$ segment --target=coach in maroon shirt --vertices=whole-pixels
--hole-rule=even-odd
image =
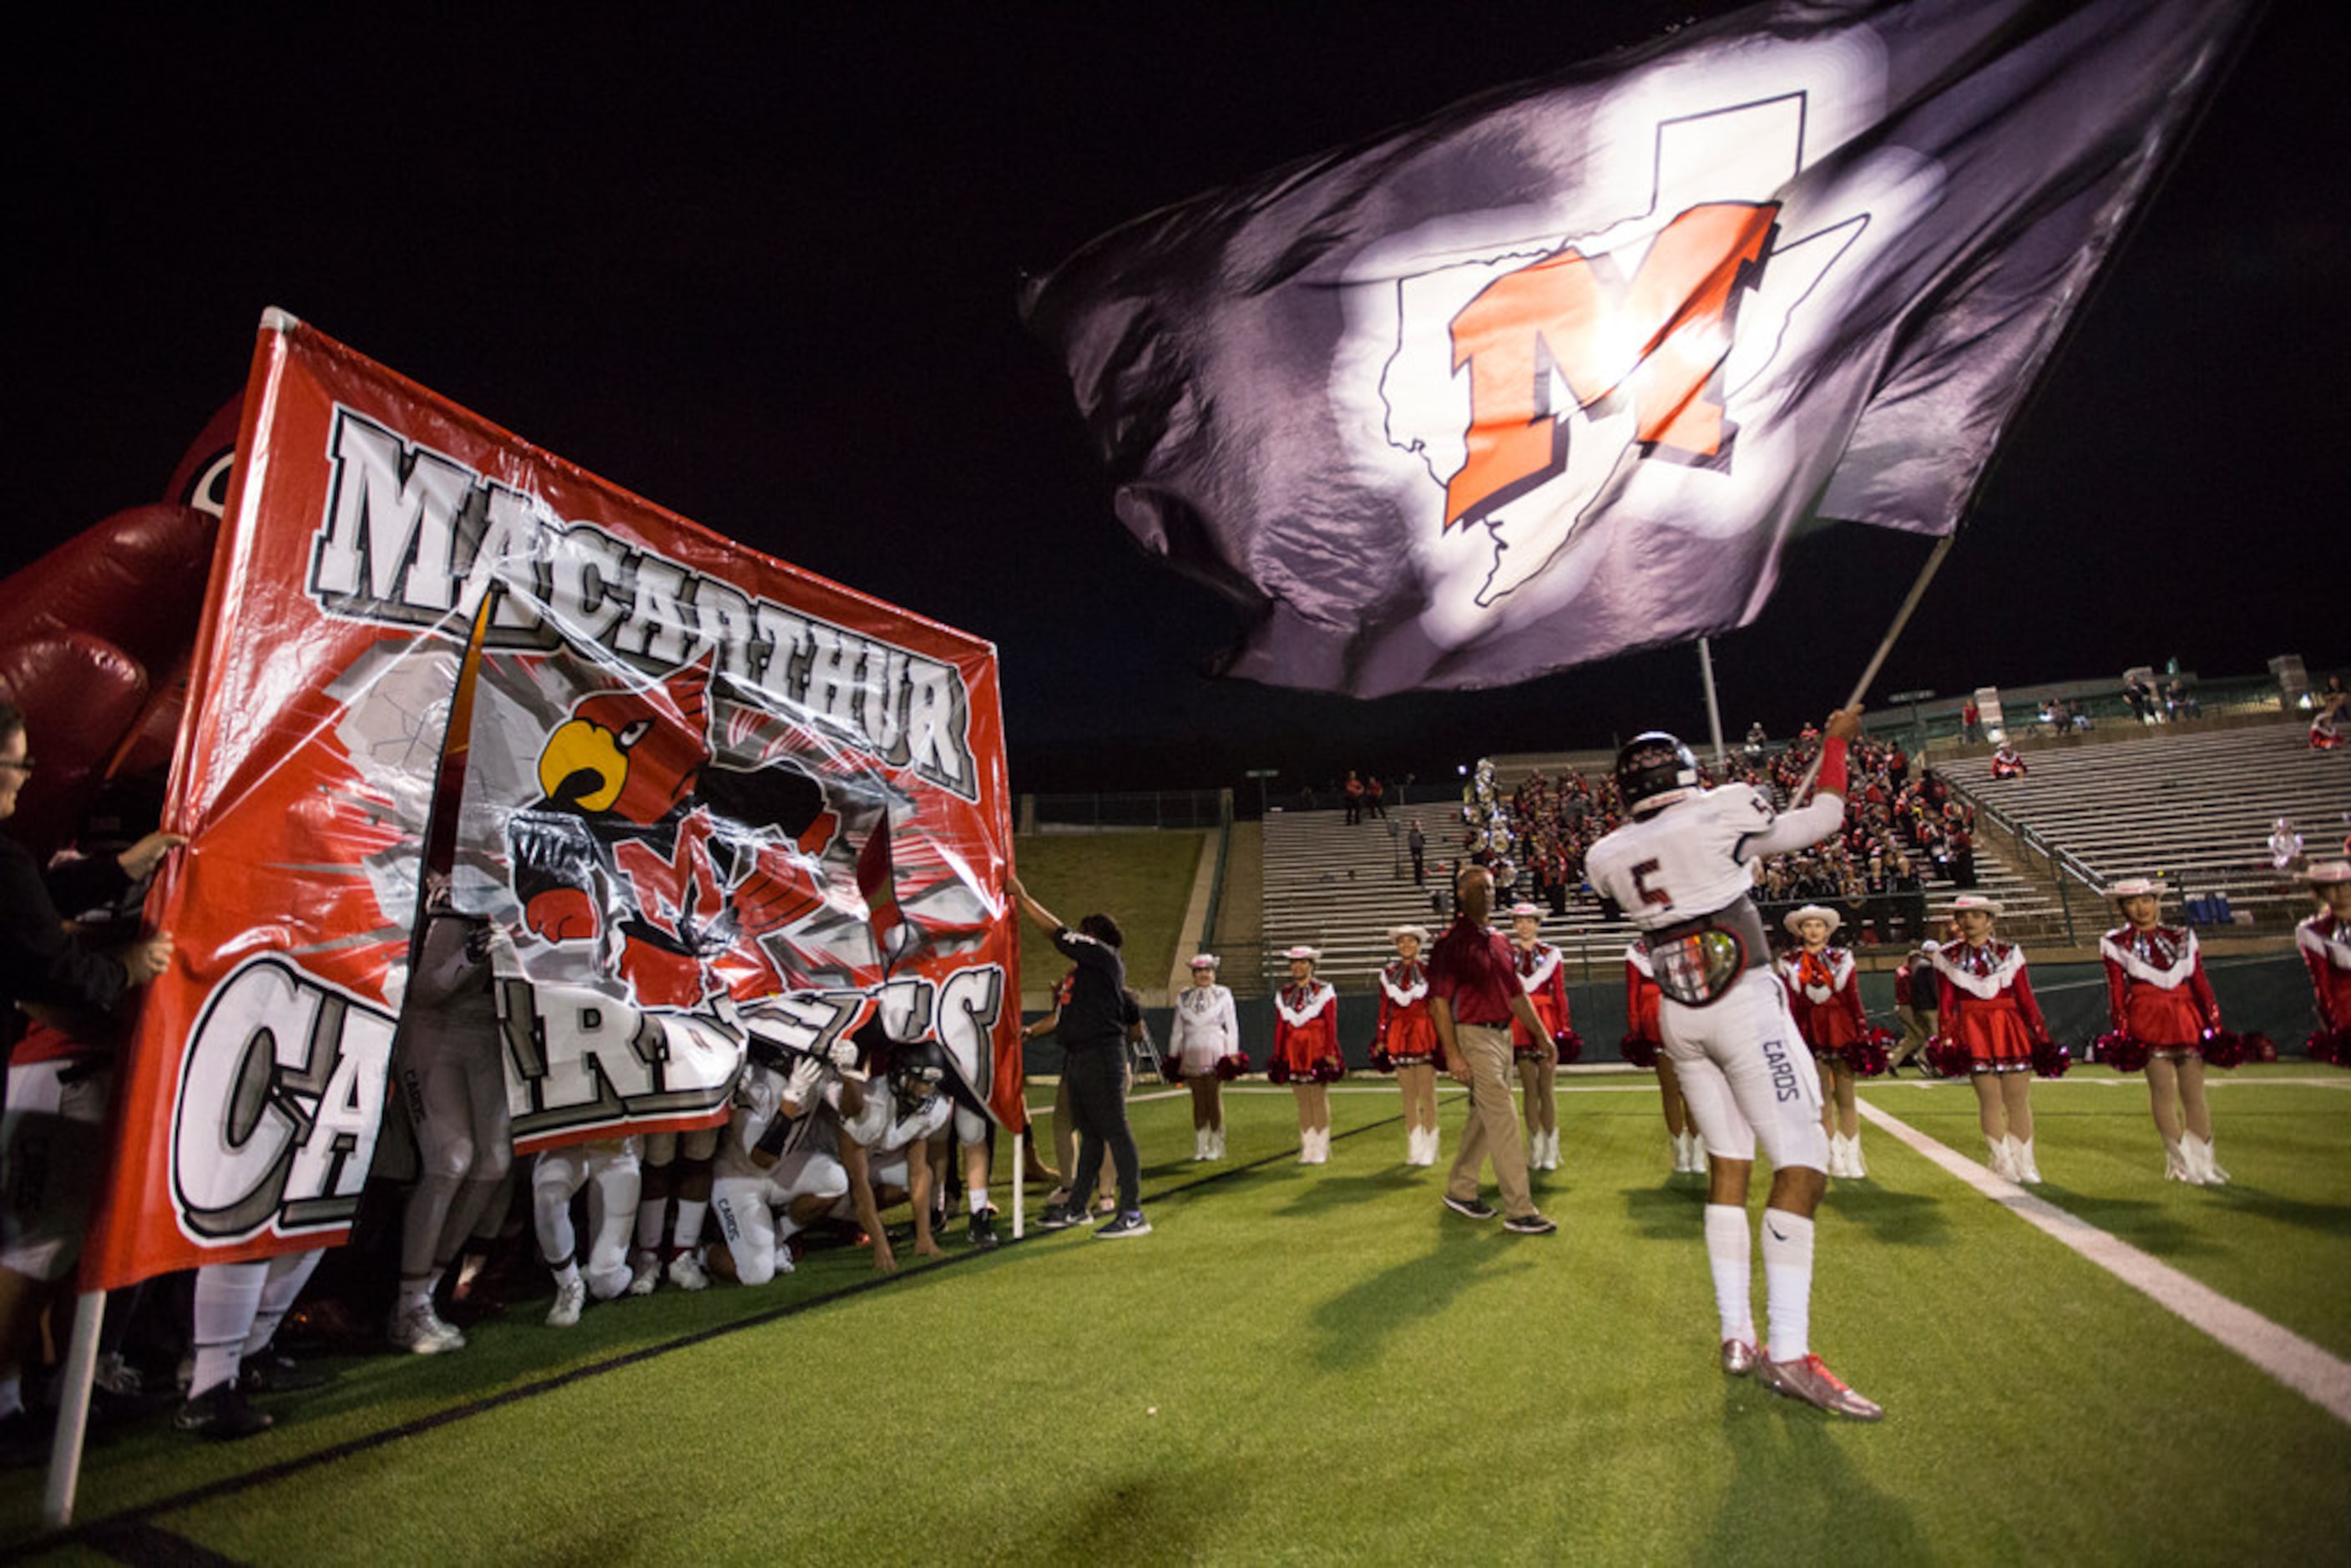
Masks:
[[[1531,1198],[1525,1154],[1510,1087],[1512,1062],[1510,1023],[1514,1016],[1538,1039],[1547,1034],[1519,982],[1507,937],[1487,925],[1496,894],[1493,876],[1484,866],[1464,866],[1456,880],[1456,919],[1433,947],[1429,959],[1431,1012],[1449,1074],[1470,1090],[1470,1112],[1448,1178],[1444,1202],[1453,1212],[1476,1219],[1491,1219],[1498,1212],[1479,1197],[1481,1167],[1490,1157],[1508,1228],[1519,1234],[1550,1235],[1557,1227],[1537,1210]]]

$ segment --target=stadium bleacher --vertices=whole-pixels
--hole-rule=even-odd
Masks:
[[[2161,874],[2180,893],[2226,896],[2239,925],[2266,930],[2289,925],[2309,910],[2306,897],[2290,874],[2273,866],[2265,848],[2277,818],[2292,818],[2306,839],[2309,859],[2330,858],[2351,830],[2351,754],[2312,752],[2302,722],[2285,718],[2274,723],[2209,729],[2163,726],[2129,737],[2079,744],[2054,741],[2023,751],[2030,770],[2024,778],[1993,781],[1980,758],[1944,766],[1948,780],[1978,807],[1980,822],[2005,827],[2074,864],[2085,880],[2100,888],[2123,876]]]

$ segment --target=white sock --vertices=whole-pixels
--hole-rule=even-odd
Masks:
[[[693,1251],[699,1244],[708,1206],[707,1200],[698,1200],[681,1197],[677,1200],[677,1218],[674,1237],[676,1249],[682,1253]]]
[[[404,1312],[429,1307],[444,1270],[437,1268],[420,1279],[402,1278],[400,1282],[398,1299],[400,1310]]]
[[[577,1262],[568,1260],[553,1270],[555,1281],[559,1288],[569,1288],[580,1283],[581,1277]]]
[[[266,1348],[283,1319],[324,1256],[325,1249],[319,1249],[296,1254],[282,1254],[268,1260],[266,1277],[263,1284],[255,1318],[242,1348],[243,1357],[257,1356]]]
[[[1704,1211],[1704,1238],[1717,1299],[1721,1339],[1752,1340],[1750,1264],[1750,1238],[1744,1207],[1708,1203]]]
[[[200,1266],[194,1285],[192,1332],[194,1363],[190,1389],[191,1398],[235,1379],[246,1343],[256,1318],[270,1264],[266,1260]]]
[[[967,1213],[974,1216],[992,1208],[987,1188],[983,1186],[967,1188]]]
[[[1809,1298],[1813,1277],[1814,1221],[1767,1207],[1764,1213],[1761,1249],[1767,1289],[1767,1312],[1770,1327],[1770,1357],[1777,1363],[1801,1359],[1808,1354]]]

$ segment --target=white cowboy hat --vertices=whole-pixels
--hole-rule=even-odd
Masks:
[[[2304,873],[2304,879],[2314,884],[2321,885],[2351,882],[2351,862],[2334,861],[2311,864]]]
[[[2119,880],[2105,890],[2105,895],[2108,900],[2116,901],[2143,896],[2158,896],[2168,890],[2168,884],[2159,880],[2142,877],[2131,877]]]
[[[1220,967],[1220,961],[1217,956],[1201,952],[1190,960],[1188,967],[1196,970],[1204,968],[1216,969]]]
[[[1318,962],[1321,956],[1319,950],[1310,946],[1299,945],[1287,949],[1283,956],[1287,960],[1293,961],[1302,960],[1311,963]]]
[[[1544,911],[1539,906],[1531,903],[1520,902],[1512,904],[1507,913],[1512,918],[1532,918],[1540,921],[1543,916]]]
[[[1820,920],[1826,923],[1832,935],[1843,925],[1843,916],[1837,911],[1814,904],[1809,904],[1789,913],[1783,918],[1783,928],[1792,935],[1800,935],[1799,927],[1807,920]]]
[[[1995,917],[2002,914],[2004,908],[1998,901],[1977,894],[1963,894],[1955,898],[1950,906],[1950,913],[1954,915],[1970,911],[1981,911]]]
[[[1414,936],[1426,945],[1429,939],[1429,934],[1425,926],[1407,924],[1390,927],[1386,934],[1391,942],[1406,936]]]

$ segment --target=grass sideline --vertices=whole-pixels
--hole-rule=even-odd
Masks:
[[[219,1480],[237,1489],[152,1516],[156,1538],[250,1562],[701,1560],[1127,1562],[2203,1563],[2339,1560],[2351,1532],[2351,1428],[1886,1136],[1865,1132],[1872,1179],[1834,1184],[1822,1211],[1813,1339],[1835,1367],[1889,1410],[1882,1426],[1838,1424],[1717,1373],[1695,1178],[1670,1178],[1650,1083],[1628,1074],[1573,1074],[1561,1092],[1566,1165],[1540,1189],[1562,1234],[1521,1239],[1443,1212],[1438,1173],[1405,1168],[1394,1088],[1359,1077],[1340,1087],[1332,1163],[1298,1167],[1290,1094],[1256,1085],[1229,1092],[1231,1161],[1194,1166],[1180,1095],[1137,1096],[1153,1237],[1119,1246],[1065,1232],[977,1256],[963,1246],[879,1286],[860,1255],[822,1253],[775,1286],[614,1303],[559,1333],[527,1302],[448,1358],[357,1358],[330,1388],[280,1403],[281,1428],[246,1444],[211,1448],[144,1427],[92,1454],[80,1513],[89,1523]],[[2208,1191],[2165,1184],[2142,1085],[2086,1068],[2034,1090],[2045,1196],[2334,1353],[2351,1357],[2351,1163],[2343,1159],[2351,1078],[2288,1063],[2215,1076],[2220,1152],[2237,1185]],[[1972,1099],[1964,1086],[1902,1082],[1865,1088],[1871,1103],[1963,1154],[1976,1154]],[[21,1541],[37,1512],[37,1476],[0,1479],[0,1541]],[[1463,1113],[1451,1094],[1443,1117],[1449,1149]]]
[[[1163,988],[1177,956],[1176,950],[1207,833],[1197,830],[1019,835],[1014,849],[1017,869],[1030,894],[1061,919],[1074,923],[1092,911],[1106,911],[1120,922],[1124,938],[1123,954],[1131,983],[1146,991]],[[1070,967],[1042,934],[1024,922],[1021,930],[1020,990],[1026,995],[1051,988]]]

